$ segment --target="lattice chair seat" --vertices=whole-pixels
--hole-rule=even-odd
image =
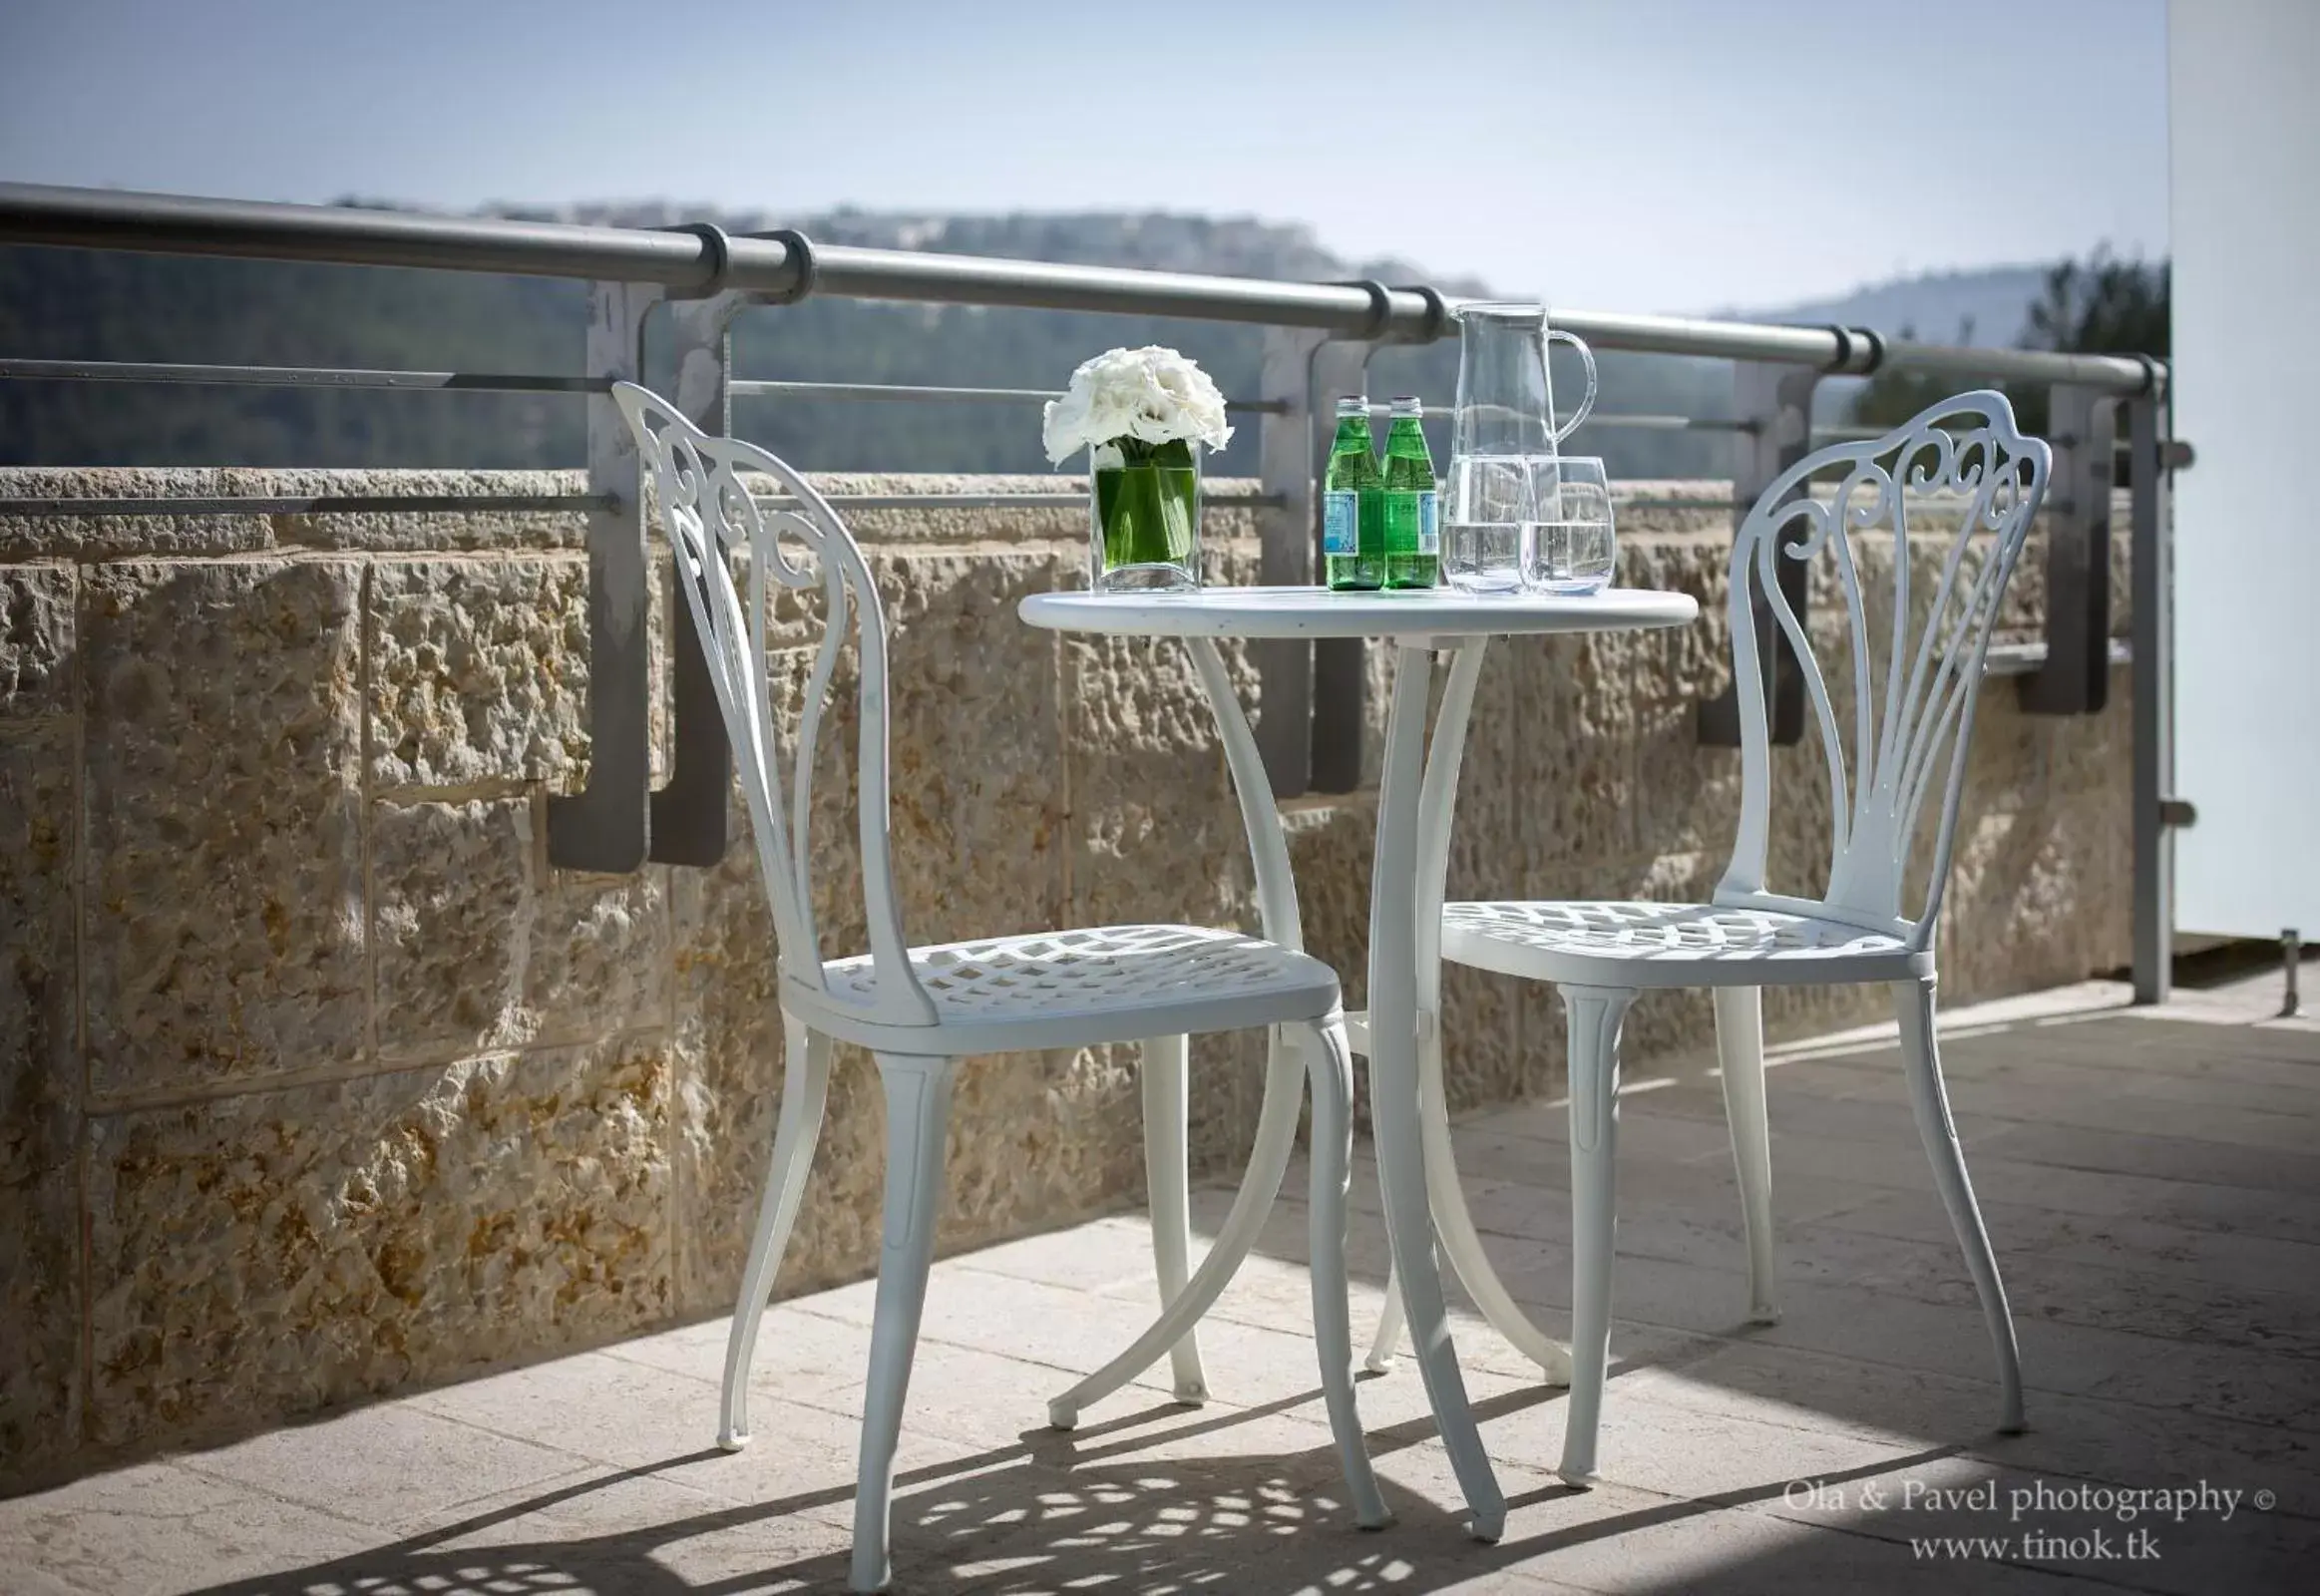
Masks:
[[[1904,937],[1829,920],[1777,911],[1697,903],[1543,902],[1450,903],[1443,908],[1442,956],[1455,963],[1539,980],[1632,987],[1754,986],[1839,980],[1870,982],[1908,979],[1931,969],[1931,953],[1913,949]]]
[[[938,1022],[964,1051],[1032,1049],[1100,1044],[1149,1036],[1310,1020],[1332,1011],[1339,987],[1333,970],[1309,956],[1231,931],[1175,925],[1137,925],[979,939],[910,949],[910,969],[937,1008]],[[866,1016],[877,1008],[878,977],[873,957],[863,955],[824,966],[826,996],[796,991],[790,1001],[833,1034],[875,1046],[893,1038],[892,1029]]]

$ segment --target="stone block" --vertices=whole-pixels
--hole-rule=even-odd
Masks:
[[[2109,815],[2091,812],[2101,795],[2078,794],[2069,803],[1984,813],[1961,821],[1938,947],[1944,997],[1954,1000],[1994,997],[2079,980],[2091,973],[2119,968],[2127,961],[2131,877],[2126,793],[2115,794]]]
[[[505,553],[547,549],[585,550],[587,513],[580,509],[537,511],[496,509],[441,511],[397,510],[376,505],[358,512],[294,513],[272,518],[273,537],[283,546],[371,553],[424,553],[453,550]],[[329,469],[221,473],[227,479],[244,479],[237,491],[284,497],[326,496],[381,501],[399,498],[544,498],[587,493],[585,474],[579,470]]]
[[[271,520],[263,515],[108,515],[98,508],[85,514],[46,516],[0,516],[0,561],[160,557],[205,557],[268,551],[274,544]],[[210,468],[0,468],[0,498],[79,500],[136,499],[212,499],[272,491],[250,479],[271,477],[269,473],[235,472]]]
[[[69,565],[38,565],[0,568],[0,718],[66,715],[76,710],[73,654],[76,632],[77,571]]]
[[[546,779],[576,789],[584,783],[588,742],[585,715],[588,673],[585,561],[572,558],[382,562],[373,568],[367,608],[371,779],[377,788],[457,786],[496,780]]]
[[[729,824],[736,841],[715,870],[672,872],[670,882],[677,1049],[678,1273],[680,1300],[688,1313],[729,1307],[738,1282],[770,1153],[785,1067],[784,1030],[778,999],[778,950],[749,820],[736,800]],[[866,1056],[844,1049],[836,1063],[812,1183],[786,1256],[780,1290],[842,1278],[875,1257],[883,1151],[878,1089]],[[816,838],[831,838],[816,874],[816,913],[826,957],[849,955],[865,949],[860,881],[843,779],[816,781]],[[842,779],[851,759],[824,761],[826,774]]]
[[[1370,877],[1374,840],[1375,793],[1299,799],[1283,806],[1284,827],[1298,892],[1308,952],[1338,970],[1348,1009],[1365,1008]]]
[[[579,1048],[547,1050],[93,1118],[88,1143],[92,1349],[91,1438],[101,1444],[156,1443],[171,1435],[252,1428],[297,1412],[513,1357],[601,1342],[663,1320],[673,1307],[669,1244],[669,1063],[665,1044],[634,1038]]]
[[[939,1245],[945,1254],[1045,1225],[1101,1213],[1141,1190],[1143,1176],[1137,1087],[1128,1047],[982,1056],[963,1064],[955,1094]],[[681,1055],[678,1093],[679,1257],[684,1312],[727,1311],[733,1303],[768,1168],[786,1061],[777,1013],[761,1025],[715,1033]],[[777,1298],[859,1277],[876,1267],[887,1155],[883,1090],[869,1054],[844,1044],[837,1049],[825,1114],[800,1212],[774,1291]]]
[[[366,1023],[360,821],[358,563],[265,560],[207,564],[140,563],[89,568],[84,578],[86,716],[86,1006],[92,1089],[101,1095],[179,1090],[337,1062],[360,1054]]]
[[[53,725],[13,729],[0,740],[0,1209],[10,1217],[0,1230],[0,1488],[23,1480],[70,1451],[79,1438],[80,1265],[79,1181],[76,1161],[82,1074],[75,997],[73,768],[70,729]]]
[[[1738,821],[1740,771],[1740,750],[1703,744],[1698,731],[1699,706],[1723,693],[1732,683],[1731,635],[1728,614],[1730,536],[1726,534],[1687,542],[1623,544],[1620,580],[1633,585],[1688,593],[1702,605],[1698,622],[1641,635],[1638,640],[1639,667],[1631,684],[1638,774],[1635,811],[1636,846],[1645,855],[1707,853],[1729,858]]]
[[[874,561],[890,631],[891,832],[896,874],[911,939],[918,944],[1056,927],[1063,909],[1064,762],[1057,708],[1056,644],[1051,634],[1023,625],[1014,614],[1020,598],[1062,586],[1059,561],[1045,554],[880,556]]]
[[[1639,773],[1634,725],[1637,679],[1643,674],[1652,642],[1646,633],[1608,633],[1514,640],[1504,645],[1513,667],[1516,705],[1517,839],[1526,874],[1525,888],[1566,863],[1627,857],[1636,851]]]
[[[372,815],[372,901],[381,1055],[388,1058],[436,1057],[545,1042],[574,1041],[667,1023],[670,968],[666,870],[651,866],[631,876],[596,876],[549,868],[535,802],[523,798],[374,804]]]
[[[1248,845],[1224,759],[1221,739],[1185,644],[1180,641],[1061,633],[1070,885],[1069,921],[1073,926],[1159,922],[1258,928]]]

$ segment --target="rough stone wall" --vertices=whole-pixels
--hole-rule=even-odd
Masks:
[[[548,866],[544,800],[585,779],[584,561],[577,516],[387,514],[0,519],[0,1470],[10,1489],[128,1454],[244,1431],[314,1408],[728,1311],[780,1092],[769,918],[745,840],[720,869],[595,878]],[[1055,490],[1056,511],[913,510],[858,515],[894,630],[895,849],[915,940],[1136,918],[1251,923],[1246,855],[1215,735],[1185,659],[1172,644],[1034,633],[1013,617],[1019,597],[1083,580],[1083,512],[1067,480],[836,479],[838,491]],[[1678,632],[1493,645],[1467,756],[1453,892],[1689,897],[1712,887],[1731,841],[1739,757],[1694,744],[1691,705],[1727,678],[1722,517],[1638,511],[1624,524],[1621,581],[1695,593],[1708,619]],[[2023,717],[2004,683],[1985,692],[1941,950],[1947,992],[1962,998],[2074,979],[2127,957],[2127,705],[2086,720]],[[1135,1201],[1143,1176],[1130,1049],[979,1059],[961,1076],[945,1242],[954,1248]],[[813,1181],[781,1290],[859,1275],[875,1258],[884,1115],[869,1061],[842,1051]],[[574,492],[557,474],[0,471],[0,498]],[[1451,1089],[1461,1107],[1550,1091],[1560,1075],[1561,1020],[1545,991],[1450,973]],[[1372,799],[1361,795],[1289,806],[1309,943],[1360,992]],[[1256,1116],[1257,1039],[1220,1037],[1196,1050],[1195,1152],[1213,1170],[1240,1158]],[[821,770],[828,871],[819,905],[830,952],[858,926],[842,712]],[[1814,749],[1785,750],[1774,868],[1809,886],[1827,820]],[[1639,1003],[1628,1033],[1639,1062],[1704,1042],[1706,1002],[1674,996]],[[1875,995],[1783,993],[1767,1008],[1781,1030],[1874,1013]],[[1247,514],[1211,507],[1210,565],[1220,580],[1255,579]],[[2036,560],[2025,560],[2010,619],[2038,612]]]

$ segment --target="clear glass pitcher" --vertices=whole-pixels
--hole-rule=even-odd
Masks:
[[[1523,529],[1540,519],[1535,502],[1540,491],[1553,495],[1558,445],[1590,413],[1597,395],[1597,372],[1589,346],[1570,332],[1549,328],[1546,307],[1541,303],[1473,301],[1456,308],[1461,339],[1446,503],[1441,514],[1443,573],[1452,585],[1473,592],[1514,592],[1521,586]],[[1551,340],[1568,341],[1580,355],[1586,375],[1586,393],[1574,415],[1557,427],[1546,350]]]
[[[1451,453],[1500,458],[1554,455],[1561,440],[1585,420],[1597,398],[1597,372],[1591,350],[1576,334],[1549,327],[1546,307],[1538,302],[1472,302],[1462,304],[1454,311],[1460,326],[1460,352]],[[1586,375],[1586,392],[1576,412],[1559,429],[1555,423],[1547,351],[1548,341],[1567,341],[1580,355]]]

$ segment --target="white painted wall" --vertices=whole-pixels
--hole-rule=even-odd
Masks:
[[[2168,9],[2174,429],[2196,449],[2196,464],[2176,477],[2176,791],[2196,804],[2198,824],[2177,836],[2176,926],[2188,932],[2270,937],[2291,926],[2320,939],[2320,0],[2173,0]]]

